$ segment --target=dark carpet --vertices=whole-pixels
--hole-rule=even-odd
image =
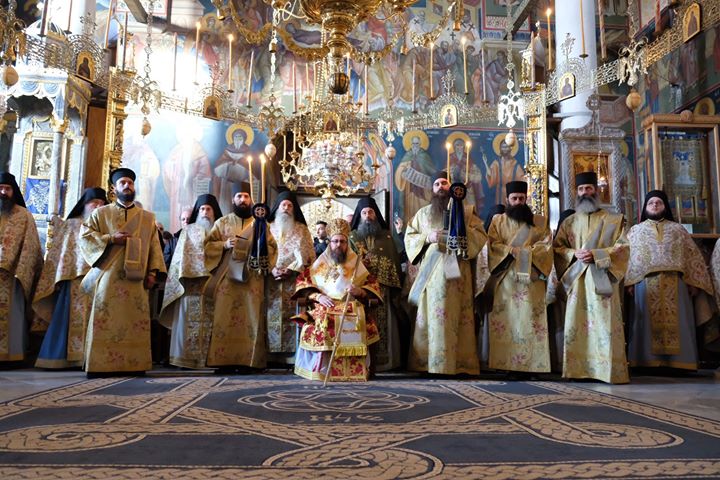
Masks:
[[[414,379],[379,380],[363,384],[336,384],[326,387],[287,375],[223,377],[205,376],[94,379],[0,404],[0,479],[31,478],[121,478],[258,478],[318,479],[323,478],[495,478],[499,479],[584,478],[720,478],[720,422],[599,393],[572,384],[548,382],[465,381]]]

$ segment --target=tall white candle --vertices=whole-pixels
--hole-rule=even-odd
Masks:
[[[364,111],[365,115],[369,115],[369,95],[368,72],[368,66],[369,65],[365,64],[364,73],[364,78],[365,90],[364,95],[365,99],[364,104]]]
[[[417,58],[413,57],[412,68],[412,113],[416,112],[416,92],[415,88],[416,80],[416,59]]]
[[[253,181],[252,160],[253,162],[252,156],[248,155],[247,159],[248,163],[249,179],[250,191],[251,201],[254,201],[253,186]]]
[[[233,80],[233,59],[232,50],[234,37],[233,34],[229,34],[228,37],[229,54],[228,65],[228,86],[227,88],[228,92],[233,92],[233,86],[232,88]]]
[[[40,37],[45,36],[47,27],[48,17],[48,12],[50,1],[51,0],[45,0],[44,3],[42,13],[41,23],[40,28]]]
[[[178,40],[177,33],[174,33],[174,39],[173,62],[173,73],[172,90],[175,91],[176,89],[176,82],[177,64],[177,60]]]
[[[485,53],[484,45],[481,49],[481,62],[482,84],[482,94],[483,102],[487,102],[486,89],[486,80],[485,57]]]
[[[197,85],[198,81],[198,69],[199,55],[200,43],[199,45],[200,37],[200,30],[201,24],[198,20],[196,23],[196,31],[195,48],[196,52],[195,59],[195,70],[194,81]]]
[[[548,42],[548,70],[553,70],[552,61],[552,36],[551,19],[551,15],[552,11],[549,7],[546,11],[547,22]]]
[[[296,65],[295,60],[293,60],[292,65],[292,78],[293,100],[293,113],[297,113],[297,96],[296,73]]]
[[[463,36],[461,40],[462,45],[463,61],[464,84],[464,89],[465,95],[469,95],[468,84],[467,66],[466,49],[466,44],[467,42],[466,37]]]
[[[265,178],[265,174],[266,158],[264,154],[261,154],[260,159],[261,157],[261,203],[265,203],[265,193],[266,189]]]
[[[125,13],[123,32],[123,40],[122,61],[122,65],[121,67],[123,71],[125,70],[126,60],[126,55],[128,35],[127,29],[128,23],[128,13]]]
[[[108,45],[110,25],[114,12],[116,0],[111,0],[108,10],[108,17],[105,31],[104,42],[104,48],[107,49]],[[42,29],[42,23],[41,25],[41,36],[45,33]],[[45,7],[42,11],[45,12]],[[45,15],[45,13],[42,14]]]
[[[433,72],[434,49],[434,45],[432,43],[430,46],[430,59],[429,70],[430,90],[430,94],[429,98],[432,99],[434,98]]]
[[[69,32],[71,31],[71,23],[72,13],[73,1],[71,0],[69,1],[68,12],[67,27],[66,31]]]

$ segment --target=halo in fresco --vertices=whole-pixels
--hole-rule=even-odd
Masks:
[[[424,131],[418,130],[410,130],[404,134],[403,139],[403,146],[406,152],[411,150],[412,146],[411,142],[414,137],[419,137],[420,141],[420,146],[423,150],[427,150],[429,147],[429,139],[427,135]]]
[[[462,131],[455,131],[446,137],[446,142],[448,142],[452,145],[454,145],[455,140],[460,139],[465,143],[466,143],[471,140],[470,139],[469,135]]]
[[[495,153],[498,157],[501,156],[500,145],[505,138],[507,134],[503,132],[504,133],[497,134],[493,140],[493,149]],[[518,152],[519,146],[517,141],[512,144],[511,150],[511,155],[514,157]]]
[[[233,136],[234,132],[241,128],[246,134],[245,144],[249,146],[253,144],[254,138],[254,132],[251,127],[245,124],[235,123],[230,125],[226,131],[225,137],[228,144],[233,144]]]

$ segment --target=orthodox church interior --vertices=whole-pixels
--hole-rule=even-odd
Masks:
[[[480,376],[431,378],[403,371],[378,374],[368,382],[324,386],[294,378],[290,369],[273,369],[247,376],[217,376],[211,371],[169,368],[164,356],[169,333],[153,319],[153,370],[143,377],[87,379],[81,370],[46,371],[25,362],[0,367],[0,477],[7,478],[422,478],[720,478],[720,198],[720,0],[11,0],[0,2],[0,171],[13,174],[35,223],[43,252],[53,243],[54,217],[65,218],[87,187],[103,187],[114,197],[111,172],[123,166],[135,171],[136,200],[156,216],[158,227],[171,234],[182,229],[181,215],[202,194],[214,194],[223,213],[233,211],[233,195],[242,182],[249,182],[257,201],[271,205],[283,190],[293,191],[314,237],[316,221],[351,216],[360,198],[372,196],[400,246],[403,233],[418,211],[431,202],[433,178],[443,169],[451,183],[465,185],[465,202],[483,222],[506,197],[506,183],[527,181],[527,204],[556,232],[562,211],[577,208],[577,174],[595,172],[600,207],[624,217],[626,230],[642,221],[647,192],[663,189],[674,218],[691,237],[713,282],[709,316],[697,324],[697,369],[633,368],[627,385],[563,379],[561,369],[545,376],[514,379],[481,368]],[[29,347],[37,354],[44,327],[32,322]]]

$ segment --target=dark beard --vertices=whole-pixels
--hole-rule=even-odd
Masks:
[[[357,232],[358,237],[363,240],[369,237],[377,237],[382,230],[381,226],[377,220],[371,222],[363,221],[358,225]]]
[[[125,192],[118,191],[116,194],[118,199],[122,202],[125,203],[130,203],[134,201],[135,197],[135,192],[127,193],[123,193]]]
[[[339,249],[335,250],[331,248],[329,249],[329,254],[332,260],[338,264],[344,264],[347,258],[347,251],[344,251]]]
[[[16,203],[13,197],[6,197],[2,196],[4,197],[0,197],[0,212],[3,213],[9,213],[13,208]]]
[[[647,219],[658,221],[665,219],[665,212],[664,212],[657,214],[651,214],[647,212],[646,211],[646,215],[645,215]]]
[[[431,199],[431,205],[432,217],[435,219],[443,218],[449,202],[449,195],[443,191],[437,194],[434,193]]]
[[[245,219],[249,218],[252,214],[250,206],[243,204],[239,206],[238,205],[234,205],[233,212],[239,217]]]
[[[520,223],[524,223],[530,226],[534,226],[534,215],[532,211],[528,205],[524,204],[521,204],[513,206],[507,206],[505,213],[508,217]]]
[[[593,213],[599,209],[598,202],[599,197],[596,193],[595,195],[578,195],[576,198],[576,210],[583,213]]]

